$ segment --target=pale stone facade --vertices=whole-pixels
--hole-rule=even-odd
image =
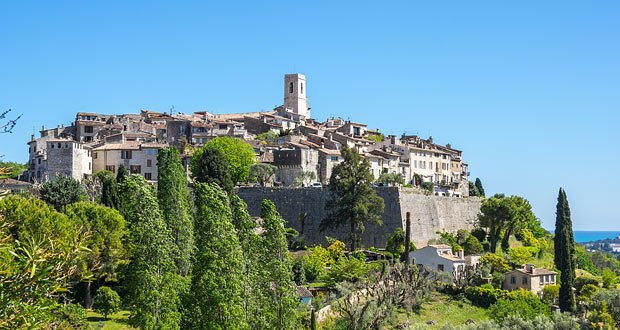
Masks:
[[[522,290],[530,291],[536,294],[540,297],[542,297],[543,289],[546,285],[552,285],[557,284],[556,279],[557,273],[543,268],[537,268],[533,265],[528,264],[522,269],[517,269],[510,272],[506,273],[503,285],[503,289],[511,291],[519,290],[524,289]]]
[[[126,142],[121,144],[107,144],[93,149],[92,153],[95,172],[106,170],[116,173],[121,164],[132,174],[138,174],[145,177],[146,181],[157,181],[158,176],[157,163],[157,156],[160,148],[168,147],[166,144],[147,143],[137,142]]]
[[[451,246],[445,245],[429,245],[425,247],[409,253],[409,261],[411,265],[415,265],[420,269],[425,269],[430,272],[443,272],[449,274],[453,280],[457,280],[465,272],[466,262],[461,249],[460,255],[453,255]]]

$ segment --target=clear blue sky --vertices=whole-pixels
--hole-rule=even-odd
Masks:
[[[620,147],[620,112],[620,1],[358,1],[210,2],[146,2],[139,4],[127,1],[73,2],[13,1],[0,3],[0,110],[11,108],[23,116],[13,134],[0,135],[0,152],[6,160],[27,161],[27,142],[33,130],[72,122],[77,111],[108,113],[137,113],[142,109],[186,112],[208,110],[217,113],[269,110],[282,103],[284,73],[305,73],[313,118],[323,120],[331,114],[367,123],[389,134],[414,133],[463,150],[473,178],[481,177],[488,195],[500,192],[525,196],[546,228],[553,228],[558,187],[566,188],[573,214],[575,230],[620,230]]]

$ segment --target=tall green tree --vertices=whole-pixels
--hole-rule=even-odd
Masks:
[[[220,149],[214,148],[203,148],[193,154],[190,161],[190,167],[194,181],[205,183],[214,183],[218,185],[230,195],[234,192],[234,183],[231,177],[229,162],[224,153]]]
[[[82,187],[78,181],[70,177],[61,175],[54,180],[43,183],[40,190],[40,195],[41,199],[52,206],[57,210],[60,210],[63,206],[80,201],[83,198],[85,198],[85,193]]]
[[[213,148],[221,150],[228,161],[231,178],[234,184],[247,181],[249,172],[249,167],[256,162],[256,157],[253,148],[243,140],[232,137],[216,137],[208,142],[203,148],[197,150],[194,154],[199,160],[202,153],[209,148]]]
[[[104,280],[117,280],[117,267],[122,263],[127,262],[128,254],[123,244],[127,231],[125,224],[125,220],[118,211],[93,202],[80,202],[64,207],[63,212],[72,222],[87,229],[90,234],[86,242],[89,250],[78,266],[78,274],[84,278],[94,277],[82,284],[83,292],[80,296],[82,305],[86,308],[92,308],[92,295],[91,284],[93,280],[99,283]]]
[[[242,285],[243,267],[242,250],[232,222],[232,215],[228,199],[224,192],[218,185],[198,182],[194,185],[196,202],[195,231],[197,251],[192,276],[191,291],[194,295],[192,313],[192,326],[197,329],[243,329],[247,326],[242,307]]]
[[[288,248],[285,233],[285,223],[276,209],[274,204],[268,200],[263,200],[261,207],[261,217],[265,223],[263,224],[264,234],[263,247],[261,255],[261,262],[266,272],[264,279],[262,289],[264,293],[267,289],[272,295],[272,299],[266,301],[263,310],[267,317],[268,328],[281,330],[290,329],[294,329],[298,327],[299,321],[296,309],[298,302],[296,287],[293,280],[292,265],[292,261],[288,252]]]
[[[193,220],[191,216],[190,196],[187,186],[187,180],[177,148],[173,147],[160,149],[157,157],[158,165],[158,183],[157,196],[163,219],[171,233],[174,244],[172,252],[179,276],[186,276],[190,273],[191,259],[195,248],[194,239]]]
[[[557,268],[561,273],[560,280],[559,303],[560,311],[574,313],[576,309],[575,297],[573,290],[575,279],[575,246],[569,204],[564,190],[560,187],[556,210],[555,237],[554,241],[555,255],[555,264]]]
[[[477,196],[484,197],[485,197],[485,193],[481,180],[478,178],[476,178],[475,183],[475,185],[477,189],[479,195]]]
[[[343,226],[349,226],[349,238],[351,250],[360,242],[360,235],[364,232],[366,223],[376,225],[382,225],[381,215],[384,209],[384,200],[378,196],[370,184],[375,180],[370,171],[370,164],[367,158],[360,155],[355,149],[343,146],[341,153],[345,160],[333,167],[328,188],[331,193],[330,198],[327,202],[325,208],[328,213],[327,218],[322,221],[320,225],[321,230]]]
[[[517,196],[506,197],[502,194],[497,194],[492,197],[484,200],[482,203],[479,216],[480,226],[488,229],[488,239],[490,243],[490,252],[495,253],[497,247],[497,243],[502,239],[502,248],[506,250],[509,248],[508,243],[510,235],[519,232],[524,228],[528,228],[538,221],[532,211],[529,202],[521,197]]]
[[[132,326],[144,329],[178,329],[180,321],[179,305],[180,301],[178,293],[180,282],[172,256],[171,250],[173,243],[170,232],[162,218],[153,190],[142,176],[133,175],[122,180],[120,187],[121,213],[129,224],[133,257],[129,265],[124,285],[129,297],[129,302],[131,314],[129,319]]]
[[[101,198],[100,202],[104,205],[111,208],[118,209],[120,202],[119,202],[117,181],[116,180],[113,172],[109,171],[101,171],[94,174],[94,176],[98,177],[100,181],[102,186],[101,191]]]

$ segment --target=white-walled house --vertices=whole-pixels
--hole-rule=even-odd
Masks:
[[[421,269],[423,268],[432,271],[444,272],[458,279],[461,274],[465,271],[466,261],[463,254],[463,250],[460,251],[459,255],[453,255],[451,246],[445,245],[430,245],[412,252],[410,252],[409,257],[410,264],[414,264]]]

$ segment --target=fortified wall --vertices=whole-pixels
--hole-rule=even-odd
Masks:
[[[482,199],[475,197],[461,198],[433,196],[428,196],[410,188],[388,187],[376,187],[377,194],[384,199],[385,207],[382,217],[383,226],[366,225],[365,231],[362,237],[362,244],[367,247],[373,246],[379,248],[384,248],[389,235],[399,228],[405,229],[406,213],[411,211],[411,240],[417,247],[425,246],[430,239],[438,237],[437,231],[455,232],[459,229],[472,229],[477,219]],[[272,201],[281,215],[287,222],[287,226],[298,230],[304,237],[307,245],[326,244],[325,235],[347,242],[348,232],[348,226],[343,226],[335,230],[319,231],[319,224],[326,216],[325,205],[330,193],[324,188],[294,188],[240,187],[237,195],[247,203],[249,212],[253,216],[260,216],[260,205],[263,199],[268,199]],[[303,212],[307,213],[303,228],[298,220]]]

